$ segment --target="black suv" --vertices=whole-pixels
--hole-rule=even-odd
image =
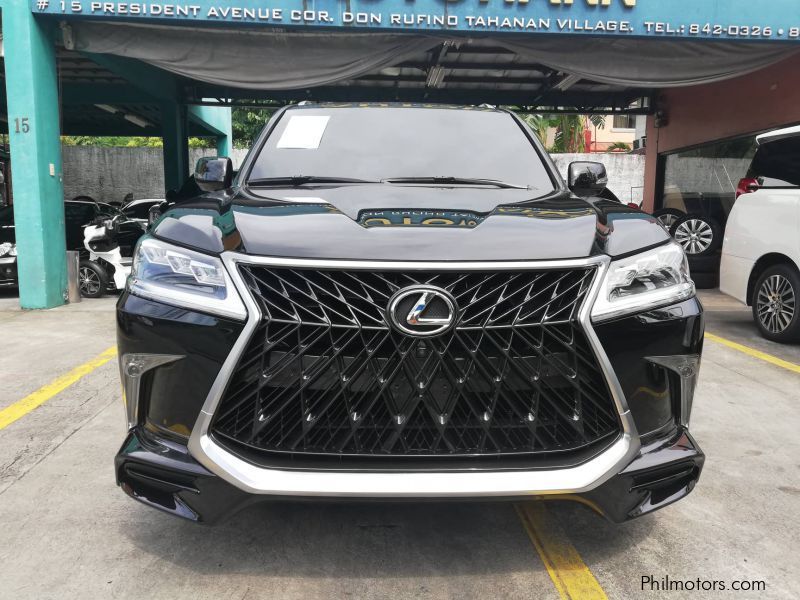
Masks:
[[[117,480],[125,492],[144,503],[192,520],[212,521],[254,501],[279,497],[476,498],[560,497],[581,500],[617,523],[650,512],[686,495],[697,481],[705,458],[687,431],[705,328],[701,311],[683,252],[651,215],[599,197],[605,185],[605,169],[597,163],[572,163],[567,186],[539,142],[513,113],[489,108],[400,105],[322,105],[298,105],[279,111],[267,125],[233,181],[228,159],[200,159],[194,178],[205,194],[167,210],[138,245],[133,273],[118,305],[118,339],[129,432],[116,459]]]

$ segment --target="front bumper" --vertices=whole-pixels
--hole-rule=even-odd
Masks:
[[[279,496],[247,493],[210,472],[193,458],[186,447],[138,426],[129,433],[115,461],[117,482],[128,495],[150,506],[193,521],[212,523],[229,516],[252,504],[283,499],[308,498],[308,494],[286,495]],[[623,522],[659,509],[686,496],[698,481],[705,457],[687,430],[679,428],[666,435],[651,441],[641,448],[639,455],[623,470],[592,490],[580,493],[555,493],[547,495],[517,491],[497,495],[493,499],[546,499],[578,501],[587,505],[613,522]],[[406,488],[407,494],[388,498],[392,500],[421,499],[412,484],[405,486],[409,473],[387,475]],[[491,473],[463,474],[474,486]],[[385,494],[361,495],[361,498],[388,499]],[[380,474],[362,473],[360,477],[371,478]],[[437,496],[452,499],[455,494]],[[449,475],[431,473],[435,478]],[[427,494],[426,499],[437,498]],[[322,482],[316,477],[317,486]],[[321,474],[309,473],[312,477]]]
[[[126,293],[121,297],[118,309],[120,357],[136,353],[183,356],[178,360],[157,368],[142,383],[138,416],[117,458],[117,481],[128,494],[141,501],[191,520],[213,521],[250,503],[279,498],[379,498],[383,499],[460,498],[557,498],[578,500],[588,504],[613,521],[623,521],[658,509],[688,494],[698,480],[704,456],[687,432],[688,416],[681,381],[652,358],[699,357],[703,334],[702,308],[696,299],[594,326],[594,332],[625,408],[620,415],[625,425],[617,440],[595,456],[557,468],[515,469],[435,469],[405,471],[287,468],[266,468],[222,448],[207,429],[199,429],[197,423],[209,423],[214,410],[203,411],[204,402],[226,384],[222,366],[246,340],[241,324],[140,299]]]

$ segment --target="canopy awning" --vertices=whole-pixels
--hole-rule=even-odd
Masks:
[[[588,38],[505,35],[473,37],[396,33],[332,33],[284,32],[253,28],[206,28],[106,22],[77,22],[68,25],[70,47],[82,52],[110,54],[138,59],[189,79],[225,87],[256,90],[293,90],[339,84],[405,64],[432,53],[440,62],[422,65],[429,87],[449,87],[447,71],[432,85],[429,69],[436,67],[456,69],[461,56],[476,48],[494,47],[515,55],[520,64],[531,65],[529,77],[553,71],[615,86],[635,88],[660,88],[702,84],[739,76],[762,68],[799,51],[795,47],[782,44],[721,41],[658,40],[638,38]],[[484,72],[469,77],[487,88],[508,84],[525,84],[524,77],[503,73],[504,59],[494,64],[487,61],[470,70]],[[404,80],[396,79],[396,87],[403,87]]]

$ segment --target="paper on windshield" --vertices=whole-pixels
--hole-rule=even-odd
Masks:
[[[291,116],[284,131],[279,140],[276,147],[280,149],[318,149],[329,120],[330,116]]]

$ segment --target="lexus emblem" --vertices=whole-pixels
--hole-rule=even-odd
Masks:
[[[439,335],[451,329],[456,321],[457,311],[455,300],[446,290],[432,286],[420,285],[404,288],[397,292],[390,300],[387,310],[387,316],[390,323],[399,331],[408,335],[425,337]]]

